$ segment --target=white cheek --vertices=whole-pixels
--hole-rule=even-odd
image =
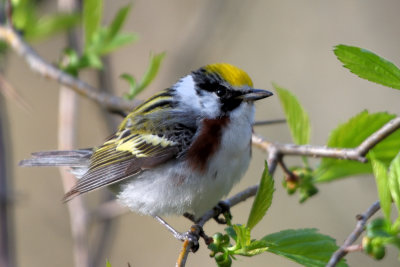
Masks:
[[[181,97],[181,102],[183,105],[192,107],[196,110],[200,110],[201,105],[200,104],[199,99],[195,90],[195,84],[193,79],[191,75],[187,75],[181,79],[180,80],[175,86],[176,92],[177,90],[177,95]]]
[[[220,113],[220,103],[218,97],[213,93],[205,91],[203,93],[200,97],[195,90],[195,83],[191,75],[187,75],[178,82],[175,87],[177,93],[181,98],[181,108],[190,112],[200,111],[200,117],[213,118],[217,117]]]
[[[220,115],[220,102],[216,95],[214,93],[206,92],[205,93],[200,99],[202,107],[202,116],[208,118],[214,118]]]

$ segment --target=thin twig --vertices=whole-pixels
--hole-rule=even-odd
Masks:
[[[357,223],[355,228],[352,232],[346,239],[342,246],[334,253],[330,259],[330,260],[327,265],[327,267],[333,267],[349,252],[350,252],[349,248],[358,238],[362,233],[364,230],[365,225],[369,218],[373,215],[380,209],[380,205],[379,201],[376,201],[370,206],[364,214],[360,215],[357,216]]]
[[[285,177],[286,181],[290,181],[295,182],[299,180],[299,177],[294,174],[286,165],[282,159],[278,162],[282,169],[285,175]]]
[[[388,136],[395,131],[400,128],[400,117],[396,117],[387,123],[385,125],[375,132],[361,143],[357,148],[357,153],[361,156],[365,156],[368,152],[370,150],[376,145]]]
[[[4,95],[5,96],[7,100],[13,101],[26,112],[29,113],[32,109],[30,106],[24,99],[17,91],[5,78],[1,72],[0,74],[0,93]]]
[[[347,253],[354,252],[358,252],[363,250],[363,248],[362,244],[355,244],[357,245],[352,245],[348,246],[345,250]]]
[[[274,119],[276,120],[271,120],[255,121],[253,125],[254,126],[262,126],[276,124],[286,123],[288,121],[285,119]]]
[[[35,52],[23,39],[15,30],[8,26],[0,25],[0,40],[2,40],[9,44],[17,54],[24,58],[33,71],[38,73],[44,77],[54,80],[67,87],[72,89],[77,92],[77,93],[90,99],[110,110],[115,110],[130,111],[133,107],[139,103],[139,101],[128,101],[122,98],[113,95],[98,91],[98,90],[85,82],[74,77],[64,72],[53,65],[48,63]]]

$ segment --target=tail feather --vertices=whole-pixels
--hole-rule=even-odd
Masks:
[[[58,151],[48,151],[38,152],[32,153],[32,158],[23,160],[19,162],[19,166],[59,166],[80,167],[84,167],[88,166],[90,158],[94,150],[91,149],[79,149],[81,150]]]

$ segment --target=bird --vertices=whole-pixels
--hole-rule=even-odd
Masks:
[[[71,171],[77,178],[77,182],[64,196],[63,201],[69,201],[79,195],[104,187],[110,188],[120,203],[136,213],[154,216],[164,216],[190,214],[197,218],[216,205],[224,196],[228,195],[234,185],[241,179],[248,168],[251,156],[251,140],[255,111],[254,102],[273,95],[270,91],[253,88],[253,82],[247,73],[241,69],[228,63],[216,63],[204,66],[179,79],[174,85],[157,93],[132,110],[123,120],[114,134],[98,147],[65,151],[45,151],[32,153],[32,157],[21,161],[20,166],[69,166]]]

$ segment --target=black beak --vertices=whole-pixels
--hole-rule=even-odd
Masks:
[[[260,89],[251,89],[247,91],[242,95],[238,96],[237,98],[241,99],[244,101],[256,101],[273,95],[273,93],[269,91]]]

